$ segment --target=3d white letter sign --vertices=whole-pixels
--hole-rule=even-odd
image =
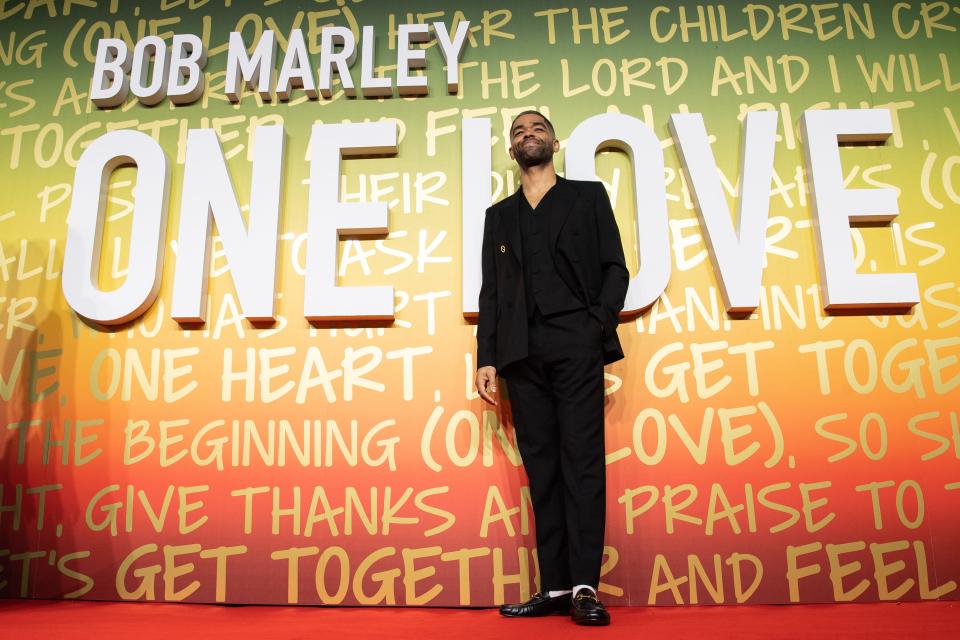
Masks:
[[[284,133],[282,126],[262,126],[255,129],[248,223],[245,230],[242,214],[215,131],[211,129],[190,130],[188,134],[181,207],[178,245],[171,316],[178,321],[205,321],[211,238],[211,217],[217,225],[241,308],[245,316],[254,320],[274,320],[278,231],[283,165]]]
[[[167,215],[168,163],[159,145],[144,133],[116,130],[95,140],[81,156],[76,173],[63,268],[63,290],[69,304],[83,317],[104,324],[119,324],[135,318],[151,306],[159,290]],[[242,311],[250,319],[273,319],[276,282],[277,241],[281,215],[284,134],[281,126],[266,126],[255,129],[249,216],[246,226],[217,136],[211,129],[188,132],[171,317],[181,321],[204,321],[212,218],[219,229]],[[838,143],[847,140],[883,141],[892,131],[890,113],[883,110],[806,111],[802,122],[819,249],[820,268],[826,309],[910,308],[920,300],[916,274],[857,274],[850,234],[850,220],[889,221],[899,214],[894,189],[844,189]],[[304,316],[314,320],[394,319],[394,290],[387,282],[373,286],[339,286],[337,280],[338,249],[341,236],[386,235],[388,228],[388,204],[340,202],[340,167],[343,156],[397,153],[397,125],[392,120],[370,123],[313,125],[310,141],[310,173]],[[701,114],[674,114],[669,125],[685,166],[728,311],[751,311],[759,305],[777,124],[776,112],[753,112],[746,115],[737,219],[730,215]],[[629,115],[609,113],[587,118],[571,134],[566,149],[566,175],[573,179],[595,179],[596,150],[611,146],[625,150],[632,160],[636,233],[625,249],[638,251],[640,268],[630,283],[623,313],[639,312],[657,300],[670,281],[671,261],[663,154],[660,141],[649,126]],[[480,281],[480,254],[484,211],[492,202],[491,120],[464,119],[461,140],[462,308],[465,315],[476,314]],[[97,286],[104,205],[111,171],[125,162],[137,164],[137,178],[129,273],[121,288],[106,293]],[[260,62],[237,61],[237,80],[257,80],[257,68],[270,55],[268,46],[259,52]],[[306,80],[297,63],[284,67],[286,89]],[[113,81],[122,83],[123,59],[111,57],[109,46],[103,56],[107,70],[116,65]],[[451,59],[462,36],[459,29],[449,47]]]
[[[814,224],[819,245],[819,263],[824,292],[825,309],[864,308],[910,308],[919,302],[919,289],[916,274],[856,274],[849,226],[852,219],[868,222],[893,220],[899,213],[895,190],[890,188],[878,189],[844,189],[838,141],[884,142],[893,131],[890,112],[882,109],[856,110],[807,110],[802,117],[802,130],[805,143],[805,156],[813,200]]]
[[[206,85],[202,70],[206,63],[206,52],[199,37],[192,34],[178,34],[173,36],[169,51],[164,40],[158,36],[147,36],[137,41],[131,58],[128,46],[124,40],[115,38],[99,39],[91,85],[90,99],[100,108],[109,108],[122,105],[130,91],[145,105],[155,105],[167,97],[175,104],[188,104],[194,102],[202,95]]]
[[[612,147],[624,150],[630,156],[634,182],[634,209],[636,213],[636,239],[640,262],[639,271],[630,281],[623,311],[627,313],[638,311],[650,306],[663,292],[668,284],[671,271],[666,193],[664,178],[664,161],[659,139],[654,132],[639,119],[626,115],[609,113],[591,117],[578,125],[571,135],[566,149],[566,164],[567,178],[583,180],[596,180],[595,165],[595,153],[599,148]],[[627,251],[633,248],[627,242]]]
[[[460,20],[452,35],[443,22],[402,24],[396,28],[395,77],[377,75],[376,52],[375,29],[370,25],[362,26],[359,43],[352,29],[342,26],[325,26],[320,31],[319,63],[313,62],[302,29],[289,31],[278,70],[278,34],[271,29],[263,30],[257,42],[248,47],[241,32],[230,32],[227,53],[224,93],[232,103],[241,101],[244,86],[258,93],[264,101],[271,101],[275,92],[280,101],[291,100],[296,89],[302,89],[310,100],[334,97],[334,73],[346,95],[358,95],[350,67],[360,57],[360,93],[367,98],[393,97],[395,83],[400,96],[422,96],[428,94],[428,77],[410,73],[427,67],[427,51],[412,44],[428,42],[436,36],[439,51],[446,65],[445,81],[448,93],[455,94],[459,91],[460,75],[459,61],[466,47],[470,21]],[[188,104],[200,98],[205,88],[204,68],[207,54],[199,37],[192,34],[174,34],[170,48],[158,35],[145,36],[134,43],[132,55],[127,41],[117,38],[99,39],[91,83],[91,99],[99,108],[113,108],[122,105],[131,91],[145,105],[155,105],[168,96],[174,104]]]
[[[68,303],[81,317],[103,324],[121,324],[139,316],[152,305],[159,291],[165,241],[169,176],[168,162],[158,143],[149,136],[141,132],[117,130],[98,137],[82,154],[76,170],[71,207],[69,212],[62,281],[63,292]],[[111,173],[120,166],[133,163],[137,166],[129,270],[124,283],[114,291],[102,291],[98,285],[106,197]]]
[[[308,213],[307,269],[304,300],[304,315],[310,320],[366,319],[394,319],[394,291],[392,286],[336,286],[338,250],[340,235],[386,235],[388,225],[388,210],[386,202],[366,203],[344,203],[340,201],[340,168],[341,156],[397,153],[397,126],[392,120],[378,123],[314,125],[310,141],[311,159]]]
[[[490,152],[491,122],[488,118],[472,118],[462,120],[461,141],[462,148],[461,159],[462,199],[461,203],[462,247],[462,309],[465,316],[475,317],[479,310],[479,294],[482,282],[481,261],[481,249],[485,211],[492,203],[492,187],[491,183],[492,161]]]
[[[718,171],[701,114],[673,114],[670,119],[670,128],[691,181],[691,189],[701,223],[705,229],[711,257],[719,279],[727,310],[735,312],[752,311],[759,305],[776,136],[777,111],[748,112],[745,120],[743,149],[740,165],[740,183],[736,225],[732,223],[722,188]]]

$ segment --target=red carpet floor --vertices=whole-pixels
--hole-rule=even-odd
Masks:
[[[347,640],[356,638],[475,639],[603,638],[631,640],[665,638],[672,640],[726,638],[753,639],[802,638],[862,638],[871,640],[960,638],[960,602],[821,605],[646,608],[610,608],[614,624],[605,628],[578,628],[565,617],[509,620],[488,609],[338,608],[190,605],[169,604],[0,600],[0,639],[126,638],[176,640],[217,637],[229,639],[329,638]]]

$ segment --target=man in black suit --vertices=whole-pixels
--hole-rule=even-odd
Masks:
[[[499,611],[506,616],[534,616],[569,612],[577,624],[609,625],[609,615],[597,597],[603,548],[605,509],[604,392],[603,365],[624,357],[616,331],[629,280],[620,236],[606,191],[600,183],[566,180],[555,175],[552,156],[560,149],[552,123],[538,111],[522,112],[511,125],[510,157],[519,164],[522,188],[486,211],[482,252],[482,285],[479,298],[478,343],[476,386],[483,400],[495,404],[497,375],[507,380],[518,442],[529,481],[535,518],[541,591],[525,603],[503,605]]]

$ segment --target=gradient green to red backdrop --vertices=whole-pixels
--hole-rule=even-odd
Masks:
[[[607,368],[608,517],[602,595],[611,604],[725,604],[958,598],[960,466],[960,109],[960,13],[955,3],[503,3],[324,1],[23,2],[0,2],[0,240],[0,402],[0,596],[306,604],[485,605],[522,598],[537,588],[532,513],[507,407],[492,410],[473,394],[474,326],[461,311],[461,118],[491,117],[495,199],[518,185],[503,135],[513,113],[533,107],[551,115],[562,141],[589,115],[616,111],[643,119],[663,140],[673,263],[670,285],[653,308],[620,322],[626,359]],[[160,143],[172,166],[166,257],[159,299],[144,316],[121,329],[87,326],[62,298],[60,275],[74,170],[85,145],[114,128],[145,131]],[[187,131],[205,126],[217,129],[240,202],[249,199],[250,135],[258,124],[283,124],[286,134],[276,325],[255,325],[242,318],[225,258],[214,254],[207,325],[180,326],[168,316]],[[228,34],[238,30],[251,45],[265,28],[277,31],[282,53],[289,30],[301,27],[314,54],[322,26],[377,27],[377,64],[391,77],[397,24],[471,21],[458,95],[447,94],[439,49],[427,50],[429,95],[415,98],[346,98],[264,102],[248,91],[236,106],[222,95]],[[827,315],[822,309],[815,237],[798,120],[807,108],[890,108],[896,132],[883,147],[844,147],[840,153],[848,186],[897,188],[900,216],[890,225],[856,227],[851,235],[860,273],[916,272],[922,301],[907,315]],[[744,113],[769,108],[780,112],[761,306],[750,317],[728,317],[667,122],[671,112],[702,112],[734,206]],[[395,285],[396,322],[309,325],[302,313],[311,124],[384,120],[397,120],[401,137],[395,157],[344,161],[343,200],[389,202],[389,236],[340,242],[340,285]],[[110,36],[134,40],[148,34],[201,34],[209,52],[206,96],[190,106],[127,104],[102,111],[87,100],[97,40]],[[118,286],[137,250],[128,245],[136,168],[125,167],[110,177],[100,276],[104,290]],[[632,271],[638,270],[630,161],[620,152],[602,151],[596,169],[611,194]]]

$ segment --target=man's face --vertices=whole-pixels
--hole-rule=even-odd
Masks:
[[[559,141],[555,139],[548,126],[542,117],[536,114],[524,114],[515,120],[511,129],[511,143],[509,152],[511,157],[522,167],[531,167],[550,163],[555,152],[559,150]]]

